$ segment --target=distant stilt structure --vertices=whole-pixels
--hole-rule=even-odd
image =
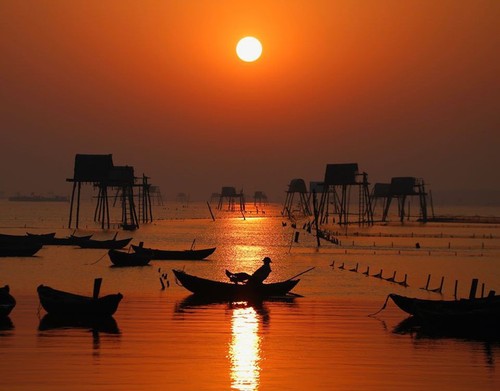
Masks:
[[[161,206],[164,204],[161,192],[159,186],[150,185],[149,189],[151,198],[153,204],[160,206]]]
[[[153,221],[152,207],[151,194],[151,186],[148,182],[149,177],[143,174],[141,179],[142,179],[140,184],[136,185],[139,189],[139,218],[142,223],[148,223]]]
[[[254,196],[254,205],[255,207],[260,206],[267,204],[268,200],[266,194],[262,191],[255,191]]]
[[[410,218],[409,204],[406,203],[408,197],[418,197],[420,209],[419,220],[426,223],[428,219],[427,212],[427,194],[425,190],[425,185],[423,179],[412,177],[395,177],[391,179],[388,193],[385,197],[384,209],[382,219],[385,223],[387,219],[392,199],[395,198],[398,202],[398,216],[401,222]]]
[[[183,204],[188,204],[190,200],[190,195],[183,192],[179,192],[176,196],[176,202]]]
[[[236,211],[236,203],[238,200],[239,209],[241,212],[245,212],[245,203],[243,191],[241,190],[239,194],[234,187],[222,187],[222,190],[220,194],[217,209],[222,210],[225,200],[227,203],[227,211]]]
[[[101,184],[101,186],[114,188],[119,190],[122,213],[122,228],[127,229],[135,229],[139,227],[139,220],[137,216],[134,199],[134,189],[135,183],[134,168],[130,166],[115,166],[110,170],[108,179]],[[106,191],[106,197],[107,195],[107,189]]]
[[[292,179],[288,187],[287,193],[282,213],[283,216],[287,215],[290,219],[294,213],[294,212],[298,212],[304,216],[312,216],[307,195],[308,194],[307,190],[306,185],[303,179],[297,179]],[[295,195],[298,195],[298,200],[295,199]]]
[[[359,173],[357,163],[348,163],[346,164],[327,164],[325,173],[324,186],[319,208],[320,222],[325,224],[329,223],[328,219],[331,214],[329,209],[333,205],[333,214],[337,216],[337,223],[340,225],[345,225],[353,223],[357,223],[360,225],[373,225],[373,214],[369,189],[369,185],[366,173]],[[351,189],[357,190],[357,200],[358,204],[357,221],[350,221],[350,215]]]
[[[104,155],[94,155],[78,154],[75,156],[74,173],[73,178],[68,178],[66,182],[73,182],[73,187],[70,205],[70,212],[68,228],[72,228],[73,216],[73,209],[75,205],[75,190],[77,190],[76,205],[75,227],[79,228],[80,199],[81,193],[81,184],[92,184],[99,189],[98,201],[94,217],[96,220],[99,213],[104,228],[105,223],[109,228],[109,208],[107,200],[107,190],[101,184],[107,180],[110,171],[113,166],[112,154]]]
[[[136,215],[135,210],[135,206],[131,206],[130,201],[127,201],[131,196],[132,200],[137,199],[137,204],[139,209],[137,222],[141,221],[142,223],[153,222],[152,209],[152,205],[150,191],[151,186],[148,182],[149,177],[148,177],[143,174],[142,178],[133,177],[131,186],[129,183],[130,179],[127,174],[122,174],[125,178],[118,183],[111,184],[116,190],[113,205],[114,207],[119,200],[122,207],[122,224],[132,230],[134,224],[127,221],[134,221],[133,216]],[[137,197],[133,189],[138,188]],[[132,169],[132,177],[133,175],[133,167]]]
[[[137,183],[134,174],[134,168],[130,166],[114,166],[111,154],[107,155],[91,155],[77,154],[75,157],[74,176],[66,181],[74,183],[70,205],[70,214],[68,227],[71,228],[73,220],[73,210],[75,203],[75,193],[77,189],[76,208],[76,228],[79,228],[79,219],[81,184],[90,183],[98,189],[97,202],[94,214],[94,221],[101,223],[101,229],[110,228],[110,217],[108,193],[109,188],[116,190],[115,201],[120,200],[122,211],[121,224],[124,229],[135,229],[139,227],[139,219],[136,211],[134,197],[134,188],[138,186],[139,214],[143,222],[148,222],[153,220],[150,193],[151,186],[148,182],[148,178],[143,174],[141,183]]]
[[[212,193],[211,194],[210,199],[210,203],[215,202],[213,201],[217,201],[218,203],[220,196],[221,198],[221,193],[214,192]]]
[[[314,192],[318,195],[322,194],[324,189],[324,185],[323,182],[314,181],[310,181],[309,184],[309,191],[307,199],[308,205],[312,205],[312,196]]]
[[[373,214],[376,215],[377,204],[379,200],[382,200],[382,211],[381,216],[384,210],[385,211],[387,203],[390,193],[390,183],[375,183],[372,189],[370,197],[371,197],[372,203]]]

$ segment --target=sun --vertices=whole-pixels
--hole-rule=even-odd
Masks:
[[[236,52],[238,56],[242,61],[249,62],[253,62],[260,58],[262,51],[262,45],[258,39],[252,36],[248,36],[239,40],[239,41],[236,47]]]

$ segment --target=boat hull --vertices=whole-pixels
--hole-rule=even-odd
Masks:
[[[89,239],[81,241],[77,243],[79,247],[83,248],[104,249],[120,249],[128,245],[133,238],[127,238],[125,239],[116,240],[114,239],[100,241],[102,240]]]
[[[0,257],[30,257],[35,255],[43,246],[41,243],[35,241],[29,240],[23,242],[18,240],[11,242],[0,242]]]
[[[110,249],[108,252],[109,257],[114,266],[122,267],[133,266],[144,266],[148,265],[151,259],[147,254],[130,253],[114,249]]]
[[[209,298],[239,299],[246,300],[256,300],[276,296],[283,296],[290,292],[297,284],[301,280],[289,280],[281,282],[264,284],[236,284],[210,280],[190,275],[180,270],[173,270],[178,281],[189,291],[198,296]]]
[[[413,316],[424,325],[430,327],[448,327],[468,329],[494,328],[500,326],[500,295],[481,298],[454,300],[429,300],[412,298],[394,294],[390,294],[389,296],[399,308]]]
[[[79,295],[54,289],[41,284],[37,289],[41,305],[47,313],[58,316],[74,318],[78,319],[85,318],[98,318],[112,316],[116,311],[120,302],[123,297],[120,293],[108,295],[95,299],[91,297]]]
[[[141,247],[141,246],[132,245],[133,250],[137,253],[142,254],[149,254],[153,260],[201,260],[206,258],[212,254],[217,248],[210,248],[194,250],[164,250]]]

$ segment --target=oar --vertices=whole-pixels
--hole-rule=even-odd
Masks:
[[[294,279],[299,276],[308,272],[314,269],[316,267],[312,267],[308,269],[288,279],[287,281]]]

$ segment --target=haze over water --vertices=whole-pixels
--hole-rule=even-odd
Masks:
[[[341,247],[322,241],[318,250],[315,238],[298,224],[296,231],[280,215],[281,205],[267,205],[257,212],[249,206],[245,220],[240,213],[217,211],[213,222],[204,203],[184,205],[169,203],[155,209],[155,221],[133,232],[119,231],[118,238],[132,236],[135,244],[141,241],[152,247],[186,249],[216,246],[216,252],[205,261],[152,261],[150,267],[112,268],[105,251],[46,245],[34,258],[0,258],[0,285],[9,284],[18,304],[0,330],[0,353],[2,360],[0,388],[11,390],[139,390],[169,389],[184,390],[302,390],[306,389],[371,390],[493,390],[500,386],[498,362],[500,346],[498,341],[450,337],[432,338],[416,333],[395,333],[394,329],[407,317],[392,302],[374,318],[368,316],[381,308],[390,292],[433,299],[452,299],[455,279],[459,281],[458,297],[467,297],[472,278],[478,278],[486,290],[500,291],[500,226],[492,224],[443,224],[393,223],[365,228],[352,226],[341,237]],[[242,303],[198,304],[190,302],[188,291],[174,282],[171,268],[184,268],[188,273],[225,281],[224,269],[250,272],[259,266],[264,255],[273,259],[270,282],[287,279],[311,267],[315,269],[303,275],[293,292],[304,296],[285,301],[267,301],[255,308]],[[121,292],[124,296],[112,323],[97,330],[72,325],[46,324],[36,293],[39,284],[83,294],[91,294],[94,277],[103,277],[102,294]],[[0,233],[53,232],[62,237],[74,231],[66,228],[69,204],[15,203],[1,200]],[[93,232],[96,238],[111,238],[116,231],[100,231],[91,221],[93,204],[85,203],[80,233]],[[386,279],[396,271],[396,281],[408,276],[408,288],[361,274],[369,267],[371,276],[381,271]],[[431,273],[430,289],[438,286],[444,276],[443,295],[422,290]],[[170,287],[161,291],[158,268],[169,273]],[[295,232],[299,232],[298,243],[293,241]],[[488,210],[491,215],[498,215],[497,210]]]

